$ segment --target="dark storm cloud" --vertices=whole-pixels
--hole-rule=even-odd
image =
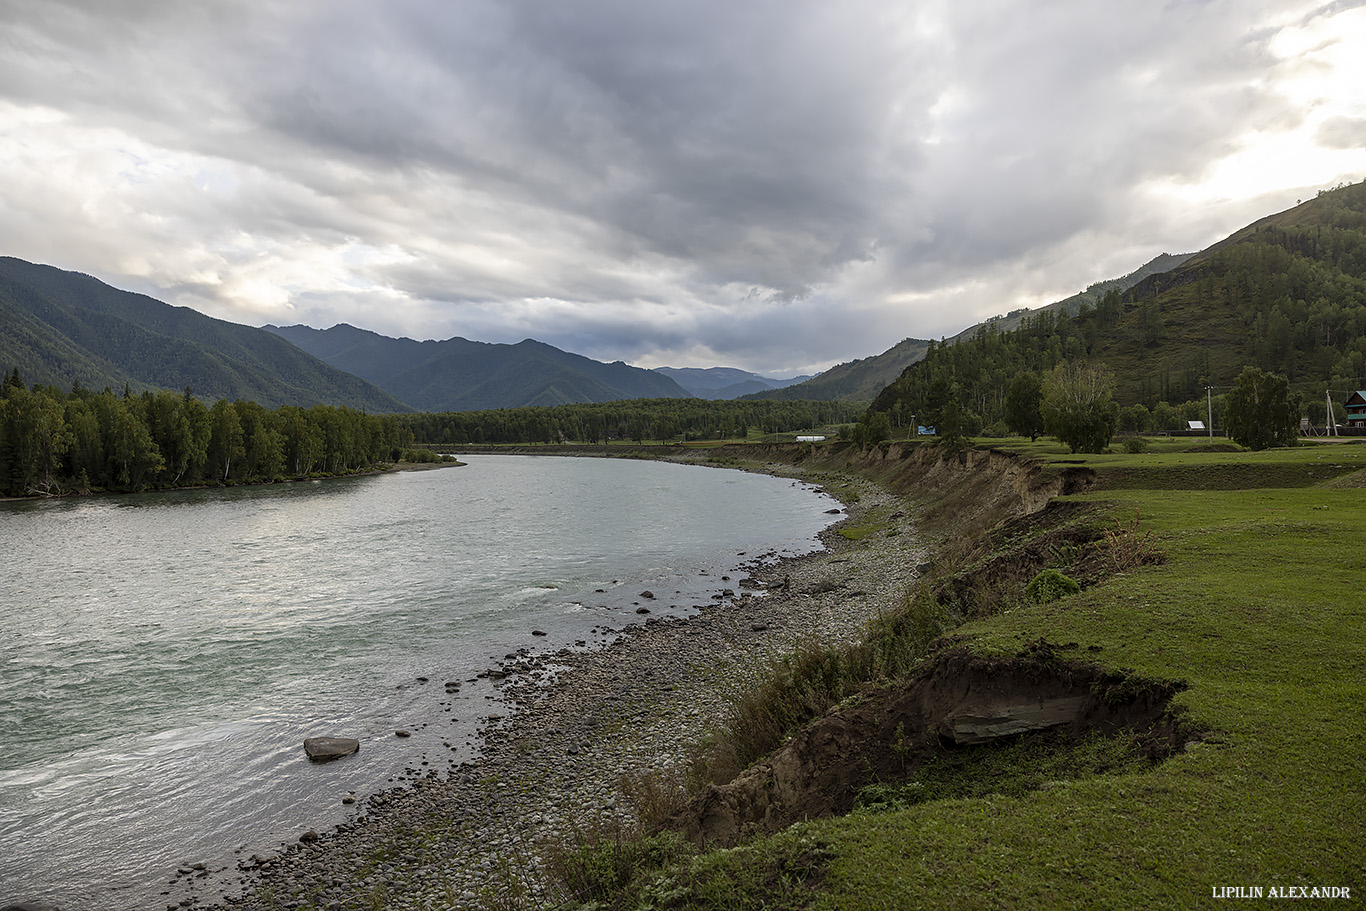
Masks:
[[[1312,125],[1320,146],[1348,150],[1360,134],[1361,108],[1327,118],[1281,89],[1282,76],[1321,71],[1356,3],[1283,10],[1280,2],[979,4],[751,0],[747,2],[436,0],[234,0],[180,4],[134,0],[0,0],[0,151],[15,179],[0,194],[0,238],[12,252],[116,278],[120,273],[243,321],[342,321],[420,337],[456,334],[507,342],[529,335],[609,359],[736,357],[744,366],[801,368],[874,353],[908,335],[941,335],[1048,290],[1062,293],[1133,268],[1159,251],[1201,245],[1234,228],[1272,186],[1210,211],[1172,211],[1172,201],[1256,139]],[[1312,48],[1290,60],[1275,42],[1297,28]]]
[[[652,254],[690,262],[700,281],[758,283],[788,294],[870,254],[882,231],[881,214],[905,185],[886,173],[885,158],[896,153],[904,166],[915,159],[914,124],[887,113],[897,105],[922,111],[934,81],[907,67],[884,38],[882,16],[829,4],[763,3],[729,5],[609,3],[460,5],[454,15],[448,6],[409,3],[368,29],[363,8],[328,8],[292,26],[313,36],[271,70],[281,78],[251,88],[262,125],[300,145],[382,168],[428,168],[597,226],[617,257]]]

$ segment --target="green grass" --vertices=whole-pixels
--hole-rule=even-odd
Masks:
[[[881,908],[1164,908],[1223,907],[1212,891],[1220,886],[1347,886],[1358,900],[1366,893],[1366,489],[1322,487],[1366,466],[1366,445],[1339,444],[1257,453],[1190,451],[1182,444],[1157,443],[1150,452],[1077,457],[1044,443],[1015,446],[1022,456],[1096,470],[1093,492],[1070,498],[1105,510],[1153,538],[1166,562],[1138,567],[1050,604],[1016,604],[1006,613],[969,622],[958,630],[979,653],[1013,654],[1037,639],[1099,647],[1095,658],[1107,667],[1189,684],[1174,700],[1188,723],[1208,733],[1206,739],[1154,768],[1101,754],[1058,770],[1022,766],[1026,787],[1001,769],[945,774],[910,791],[864,795],[885,810],[805,823],[799,835],[822,846],[820,882],[769,906],[753,897],[795,836],[789,833],[687,862],[731,883],[729,902],[685,890],[675,904],[626,904],[619,907],[876,909]]]
[[[841,858],[820,907],[865,907],[858,895],[917,896],[918,905],[996,908],[1003,897],[1016,907],[1190,907],[1213,901],[1210,887],[1227,884],[1366,886],[1362,873],[1366,852],[1366,752],[1361,739],[1366,707],[1366,491],[1295,487],[1244,490],[1109,490],[1076,498],[1107,501],[1122,515],[1138,512],[1167,555],[1167,563],[1120,576],[1077,596],[968,625],[962,629],[984,651],[1010,651],[1036,638],[1101,645],[1104,663],[1153,677],[1185,679],[1191,687],[1176,698],[1191,722],[1214,732],[1214,739],[1146,774],[1084,782],[1019,798],[990,798],[919,807],[873,826],[854,818],[829,823],[828,838]],[[1214,464],[1267,466],[1297,479],[1310,465],[1366,463],[1366,447],[1338,446],[1251,453],[1204,453]],[[1099,474],[1150,464],[1204,469],[1198,452],[1087,457]]]
[[[839,866],[824,907],[858,907],[853,897],[873,891],[904,895],[913,873],[888,865],[913,854],[923,875],[926,855],[960,858],[916,891],[928,906],[994,907],[1003,895],[1016,907],[1191,907],[1211,899],[1210,887],[1223,884],[1366,885],[1362,880],[1366,769],[1360,735],[1366,698],[1366,604],[1359,582],[1366,570],[1366,495],[1359,491],[1264,490],[1236,496],[1195,491],[1177,498],[1130,493],[1123,505],[1140,508],[1166,549],[1169,560],[1072,598],[971,625],[964,630],[984,648],[1005,650],[1036,637],[1103,645],[1105,662],[1153,676],[1184,678],[1191,688],[1177,699],[1194,723],[1214,731],[1216,739],[1148,774],[1083,783],[1018,799],[997,798],[930,806],[886,822],[882,833],[855,819],[830,823],[837,853],[856,862]],[[1007,870],[991,860],[993,853],[1013,857]]]
[[[1097,471],[1100,486],[1110,489],[1148,489],[1239,490],[1256,487],[1308,487],[1366,469],[1366,443],[1308,442],[1298,447],[1254,452],[1238,450],[1226,441],[1217,440],[1212,444],[1200,439],[1185,438],[1173,440],[1149,440],[1149,452],[1128,454],[1120,445],[1112,446],[1112,452],[1094,455],[1070,455],[1064,446],[1051,440],[1029,441],[1012,440],[996,444],[997,448],[1025,457],[1043,460],[1053,466],[1084,465]]]
[[[704,852],[668,833],[642,838],[597,837],[552,854],[550,861],[561,883],[561,907],[593,911],[624,908],[725,911],[762,908],[766,911],[800,911],[808,906],[825,875],[832,855],[823,844],[805,833],[802,826],[794,826],[759,845]],[[642,868],[657,871],[649,875],[639,875]]]
[[[848,540],[855,541],[860,541],[880,531],[884,534],[890,529],[884,522],[873,521],[859,524],[846,525],[838,529],[838,534]]]

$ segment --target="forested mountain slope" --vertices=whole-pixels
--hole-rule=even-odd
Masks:
[[[1122,294],[1112,291],[1071,318],[1045,311],[1026,317],[1015,330],[1000,331],[988,323],[957,345],[935,345],[923,361],[909,368],[872,403],[874,413],[931,415],[949,399],[959,407],[966,430],[989,429],[1003,421],[1006,391],[1017,373],[1046,371],[1065,361],[1088,359],[1103,362],[1116,376],[1116,398],[1134,423],[1142,417],[1135,409],[1175,416],[1184,403],[1202,403],[1196,416],[1203,417],[1207,385],[1217,393],[1230,387],[1245,365],[1285,375],[1303,399],[1310,420],[1322,420],[1324,392],[1366,388],[1366,182],[1330,190],[1290,210],[1265,218],[1194,256],[1170,272],[1152,275]],[[1130,426],[1134,429],[1175,429],[1171,427]]]
[[[779,390],[760,392],[744,398],[791,400],[804,399],[820,401],[860,401],[873,399],[906,369],[923,358],[931,344],[928,340],[908,338],[879,355],[840,364],[805,382]],[[1192,254],[1173,255],[1164,253],[1125,276],[1095,283],[1075,295],[1041,308],[1017,310],[971,327],[946,340],[950,345],[972,338],[984,324],[999,332],[1017,328],[1025,320],[1036,320],[1041,313],[1051,313],[1057,317],[1075,315],[1085,307],[1093,307],[1109,292],[1127,290],[1150,276],[1173,268],[1188,259]]]
[[[86,275],[0,256],[0,366],[18,369],[25,381],[69,388],[76,382],[90,389],[183,390],[188,387],[204,399],[252,400],[265,406],[329,404],[389,413],[408,410],[402,402],[365,381],[330,366],[273,335],[259,329],[215,319],[184,307],[174,307],[147,296],[119,290]]]
[[[1043,311],[1054,311],[1056,316],[1075,316],[1085,307],[1095,308],[1105,295],[1113,291],[1124,292],[1153,275],[1172,270],[1191,258],[1194,254],[1174,254],[1162,253],[1133,272],[1119,278],[1096,282],[1077,294],[1040,308],[1033,309],[1025,308],[985,321],[998,331],[1006,331],[1018,327],[1023,320],[1035,318]],[[970,327],[947,341],[956,342],[973,337],[982,323]]]
[[[602,402],[628,399],[689,397],[686,391],[667,376],[619,362],[606,364],[530,339],[512,345],[477,342],[457,337],[442,341],[417,341],[405,338],[396,339],[344,324],[325,330],[299,326],[265,328],[332,365],[366,379],[421,411],[438,412]]]

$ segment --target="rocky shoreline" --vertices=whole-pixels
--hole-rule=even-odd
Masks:
[[[726,711],[726,696],[754,678],[769,658],[789,652],[812,639],[828,642],[855,640],[870,618],[899,604],[926,555],[898,498],[872,483],[846,478],[857,495],[845,497],[847,517],[821,534],[826,551],[774,562],[755,555],[747,566],[749,578],[687,619],[654,619],[625,631],[615,642],[597,649],[524,657],[504,667],[498,686],[504,700],[516,707],[505,716],[487,715],[481,758],[449,769],[446,757],[428,757],[412,772],[411,784],[372,795],[365,802],[365,814],[331,832],[307,834],[276,856],[244,858],[236,871],[184,870],[168,900],[170,907],[210,907],[224,911],[311,908],[449,909],[538,906],[549,900],[540,861],[544,843],[613,819],[629,821],[632,811],[618,788],[623,776],[679,765],[687,749]],[[900,533],[889,534],[886,524],[856,541],[838,533],[875,511]]]

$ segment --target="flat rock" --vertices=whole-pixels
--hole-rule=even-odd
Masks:
[[[940,724],[940,732],[959,744],[978,744],[1022,733],[1072,723],[1079,719],[1088,702],[1088,696],[1068,696],[1057,698],[1044,698],[1024,704],[996,706],[985,712],[965,713],[944,719]]]
[[[325,762],[358,752],[359,748],[359,740],[351,738],[331,737],[314,737],[305,739],[303,746],[310,760],[317,762]]]

